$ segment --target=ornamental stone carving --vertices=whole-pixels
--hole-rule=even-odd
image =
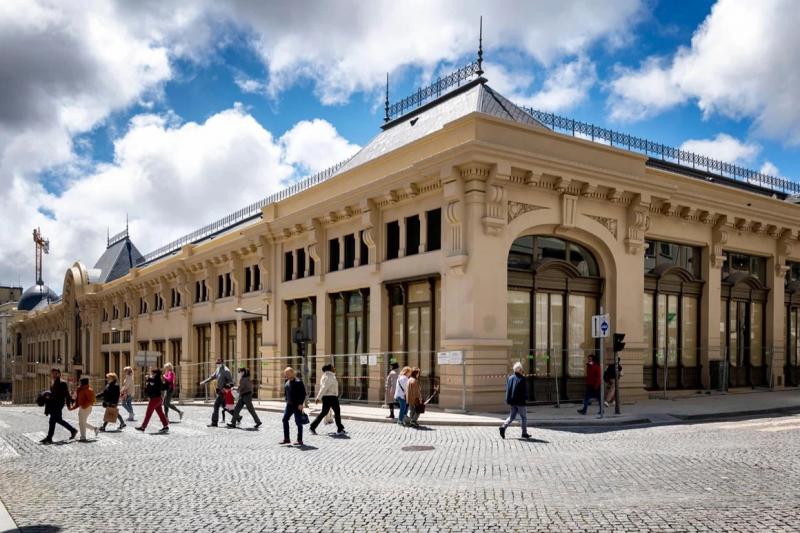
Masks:
[[[508,201],[507,216],[508,222],[510,222],[522,215],[528,212],[545,209],[547,209],[546,207],[535,205],[512,201]]]
[[[605,217],[593,215],[584,215],[589,218],[599,223],[608,229],[615,239],[618,237],[618,222],[616,218]]]

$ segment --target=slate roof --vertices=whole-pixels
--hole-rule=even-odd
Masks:
[[[131,268],[138,265],[144,261],[144,257],[130,240],[127,236],[109,246],[95,264],[94,268],[101,272],[97,283],[106,283],[114,280],[126,275]]]
[[[525,111],[489,87],[483,79],[477,79],[440,97],[421,107],[385,124],[383,130],[341,167],[338,173],[347,171],[428,135],[440,129],[446,124],[473,112],[478,112],[537,127],[544,127]]]

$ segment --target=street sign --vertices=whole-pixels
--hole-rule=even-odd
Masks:
[[[602,314],[600,315],[594,315],[592,318],[592,338],[604,338],[609,337],[610,333],[610,318],[608,314]]]

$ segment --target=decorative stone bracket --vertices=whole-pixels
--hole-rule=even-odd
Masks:
[[[712,267],[717,269],[722,268],[725,259],[723,251],[723,247],[727,242],[728,238],[727,223],[727,215],[719,215],[714,223],[712,231],[712,241],[710,259]]]
[[[627,226],[625,244],[627,253],[632,254],[639,254],[643,250],[645,239],[645,232],[650,228],[649,202],[640,195],[636,195],[631,202],[627,210]]]

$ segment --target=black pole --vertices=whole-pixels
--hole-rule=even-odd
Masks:
[[[618,352],[614,352],[615,378],[614,388],[615,408],[615,414],[620,414],[620,408],[619,385],[619,381],[620,377],[619,368],[620,370]]]

